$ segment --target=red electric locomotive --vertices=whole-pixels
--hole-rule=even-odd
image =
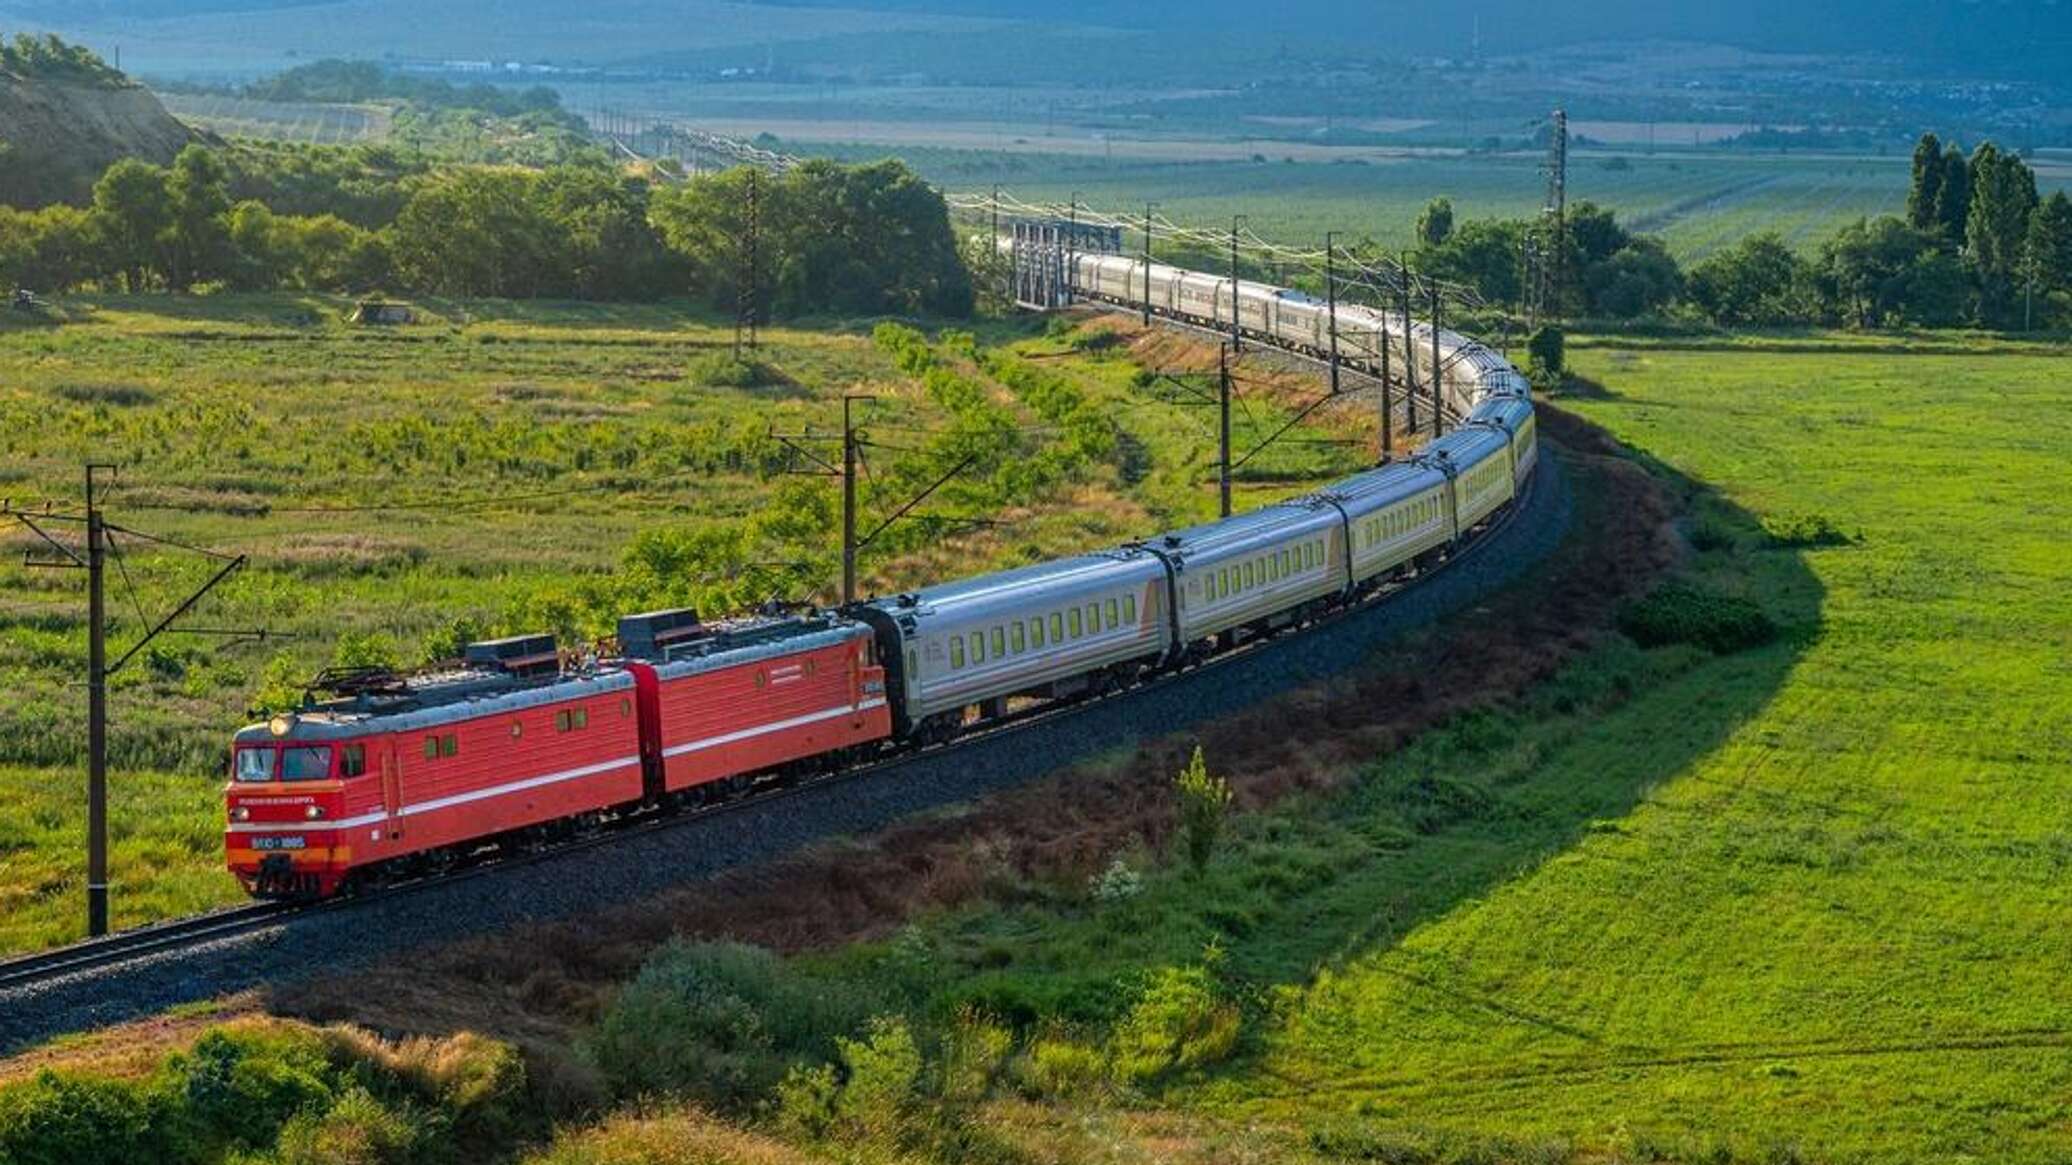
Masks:
[[[333,697],[240,731],[234,742],[226,840],[228,865],[249,892],[261,897],[324,897],[352,885],[443,864],[487,845],[549,840],[588,824],[672,800],[690,804],[744,789],[760,776],[838,761],[890,738],[891,722],[873,639],[867,627],[830,616],[775,618],[706,626],[689,611],[664,611],[621,620],[622,658],[568,667],[547,635],[472,644],[460,665],[411,677],[371,669],[325,675],[313,687]]]

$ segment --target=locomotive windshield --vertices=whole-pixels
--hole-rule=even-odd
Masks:
[[[330,777],[331,748],[327,746],[277,748],[270,745],[239,749],[236,755],[235,780],[247,783],[262,783],[280,779],[286,781],[320,780]]]
[[[236,754],[234,778],[240,782],[265,782],[273,779],[276,750],[270,747],[240,748]]]

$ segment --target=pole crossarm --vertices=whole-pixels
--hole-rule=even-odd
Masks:
[[[947,472],[881,522],[866,535],[858,540],[856,545],[859,550],[868,546],[884,531],[904,517],[939,489],[976,461],[978,455],[972,454],[965,457]],[[981,521],[985,520],[960,519],[960,521]]]
[[[114,675],[140,651],[160,635],[218,585],[247,564],[248,556],[240,555],[229,560],[207,581],[153,627],[112,664],[105,669],[105,675]]]

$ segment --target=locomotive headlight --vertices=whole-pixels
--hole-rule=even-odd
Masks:
[[[312,820],[321,819],[324,815],[324,811],[322,807],[317,805],[309,805],[305,811],[305,818]]]
[[[277,715],[271,718],[268,723],[269,732],[276,737],[284,737],[292,731],[297,722],[297,717],[291,713]]]
[[[243,806],[238,806],[231,809],[230,816],[232,820],[241,822],[249,820],[250,816],[250,808]]]

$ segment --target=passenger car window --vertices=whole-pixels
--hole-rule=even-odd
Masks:
[[[1088,603],[1085,608],[1087,629],[1089,634],[1097,634],[1102,630],[1099,607],[1097,603]]]
[[[966,664],[966,655],[964,641],[961,636],[951,636],[950,641],[950,653],[951,665],[953,669],[962,669]]]
[[[1053,642],[1061,642],[1065,639],[1063,618],[1060,613],[1052,613],[1049,617],[1051,638]]]
[[[1029,621],[1029,632],[1031,643],[1034,648],[1041,649],[1045,643],[1045,628],[1044,619],[1040,616]]]
[[[1071,638],[1076,639],[1082,637],[1082,624],[1080,608],[1074,607],[1069,611],[1069,630]]]
[[[974,664],[981,663],[986,659],[985,638],[983,632],[974,632],[970,634],[971,648],[971,654]]]
[[[1114,598],[1108,598],[1105,605],[1107,626],[1111,630],[1120,626],[1119,611],[1120,605],[1118,600]]]
[[[1006,641],[1004,629],[996,625],[991,631],[991,641],[992,653],[996,658],[1006,655]]]
[[[1024,652],[1027,648],[1025,624],[1018,621],[1011,625],[1011,638],[1013,651],[1017,653]]]
[[[1124,619],[1126,623],[1134,624],[1137,620],[1137,611],[1135,595],[1124,596],[1123,603],[1123,609]]]

